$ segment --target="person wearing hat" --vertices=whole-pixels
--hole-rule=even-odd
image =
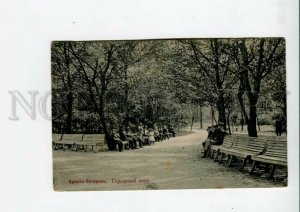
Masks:
[[[120,139],[120,137],[116,130],[117,129],[112,129],[112,134],[111,136],[113,140],[118,146],[119,153],[120,152],[122,152],[124,147],[123,143]]]
[[[131,148],[133,149],[132,139],[131,141],[127,136],[126,132],[124,128],[124,126],[120,126],[119,131],[120,140],[121,140],[124,145],[125,149],[129,149]]]
[[[202,141],[203,149],[203,156],[201,157],[205,158],[207,156],[208,150],[209,150],[211,145],[221,145],[223,142],[224,136],[228,134],[226,131],[224,131],[222,127],[218,125],[216,125],[214,126],[210,127],[206,130],[208,131],[208,135],[207,139],[203,142]]]
[[[130,128],[131,127],[127,127],[126,130],[126,136],[129,142],[129,148],[134,149],[138,149],[137,145],[137,141],[135,137]]]
[[[163,129],[163,136],[165,140],[167,138],[169,141],[169,135],[168,130],[166,126],[164,126]]]
[[[169,129],[169,131],[172,135],[174,138],[176,135],[176,133],[172,124]]]

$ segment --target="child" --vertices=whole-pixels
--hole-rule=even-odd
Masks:
[[[155,140],[154,135],[155,135],[153,129],[151,128],[149,128],[149,131],[147,135],[148,136],[149,146],[152,142],[154,145]]]

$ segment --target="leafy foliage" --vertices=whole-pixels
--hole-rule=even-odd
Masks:
[[[199,119],[202,124],[202,107],[210,107],[217,110],[217,122],[230,130],[230,122],[236,124],[242,117],[248,126],[249,135],[255,135],[257,117],[265,111],[281,109],[281,113],[286,117],[285,64],[285,43],[283,39],[272,38],[251,39],[154,40],[136,41],[91,41],[79,42],[61,41],[52,43],[52,100],[53,130],[58,132],[63,131],[71,133],[76,131],[89,132],[102,132],[107,133],[121,125],[134,126],[141,122],[150,127],[156,125],[160,126],[173,125],[179,129],[190,124],[192,128],[194,122]],[[211,119],[215,119],[213,110]]]

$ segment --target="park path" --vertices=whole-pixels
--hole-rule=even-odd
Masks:
[[[208,133],[204,130],[194,130],[194,132],[184,136],[180,136],[139,149],[120,152],[101,152],[97,153],[87,152],[75,152],[53,151],[54,186],[55,190],[63,191],[70,190],[129,190],[158,189],[181,189],[214,188],[242,188],[265,187],[280,187],[282,185],[266,179],[249,175],[245,172],[241,172],[233,168],[218,164],[209,159],[201,158],[202,142],[206,137]]]

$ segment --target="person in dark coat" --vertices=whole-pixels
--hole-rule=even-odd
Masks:
[[[120,139],[122,142],[124,146],[124,149],[130,149],[128,148],[134,149],[132,140],[127,137],[127,134],[123,126],[121,126],[119,130],[119,133]]]
[[[126,130],[126,136],[129,142],[129,148],[134,149],[138,149],[137,142],[137,138],[136,134],[135,134],[131,131],[130,127],[127,127]]]
[[[117,143],[119,152],[122,152],[124,147],[123,143],[120,139],[120,137],[116,130],[114,129],[113,128],[111,137],[115,143],[116,145]]]
[[[281,136],[282,133],[283,123],[281,119],[277,119],[275,125],[275,131],[277,136]]]
[[[164,126],[163,129],[163,136],[165,140],[167,138],[169,141],[169,134],[168,130],[166,126]]]
[[[173,126],[170,126],[169,131],[172,135],[174,138],[176,135],[176,133]]]
[[[205,158],[207,156],[208,150],[209,150],[211,145],[221,145],[223,142],[225,135],[229,134],[227,132],[223,130],[222,126],[218,125],[214,125],[216,126],[209,127],[207,130],[208,131],[208,135],[207,139],[203,142],[202,143],[204,151],[203,152],[203,156],[201,157]]]

